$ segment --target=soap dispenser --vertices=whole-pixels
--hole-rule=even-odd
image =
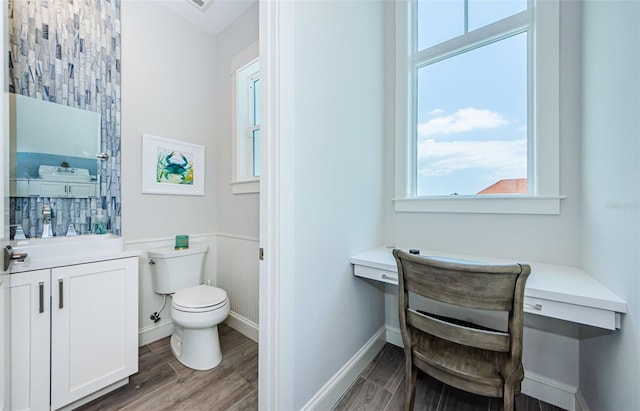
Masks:
[[[52,211],[50,206],[48,205],[44,205],[43,208],[43,225],[41,238],[45,239],[46,238],[52,238],[53,234],[51,226]]]

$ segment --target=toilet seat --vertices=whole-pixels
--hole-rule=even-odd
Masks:
[[[173,294],[172,303],[173,308],[180,311],[191,312],[201,312],[212,311],[222,307],[226,304],[228,300],[227,293],[222,289],[202,284],[197,286],[177,291]]]

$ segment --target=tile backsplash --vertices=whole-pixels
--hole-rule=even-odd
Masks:
[[[10,211],[11,237],[15,231],[15,225],[21,224],[28,238],[40,236],[42,231],[42,206],[46,204],[51,206],[53,213],[52,226],[54,235],[64,235],[69,224],[73,223],[78,233],[90,232],[90,220],[101,208],[103,214],[107,216],[107,229],[117,235],[121,234],[120,217],[121,204],[120,153],[121,73],[120,0],[9,0],[9,92],[101,113],[101,152],[108,154],[109,159],[100,163],[100,196],[95,198],[14,197],[10,199]]]

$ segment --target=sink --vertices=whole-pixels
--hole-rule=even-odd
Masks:
[[[33,265],[55,260],[55,261],[66,260],[70,261],[88,257],[118,253],[124,251],[124,241],[121,237],[110,234],[96,235],[92,234],[69,237],[57,237],[45,239],[37,238],[31,238],[24,240],[11,241],[10,243],[14,253],[28,253],[28,256],[23,263],[14,263],[14,265]]]
[[[81,168],[63,167],[56,166],[40,165],[38,170],[38,174],[41,179],[50,181],[67,182],[89,182],[92,180],[88,169]]]

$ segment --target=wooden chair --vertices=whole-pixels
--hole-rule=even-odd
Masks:
[[[399,307],[400,325],[405,355],[405,377],[404,410],[412,410],[414,405],[417,368],[448,385],[483,396],[502,398],[502,408],[507,411],[514,410],[514,396],[519,393],[524,374],[522,362],[523,306],[525,284],[531,268],[525,264],[497,265],[450,262],[411,254],[395,248],[392,252],[397,262],[399,281]],[[508,312],[508,328],[506,332],[493,330],[463,321],[419,311],[409,306],[409,292],[456,306],[482,310]]]

